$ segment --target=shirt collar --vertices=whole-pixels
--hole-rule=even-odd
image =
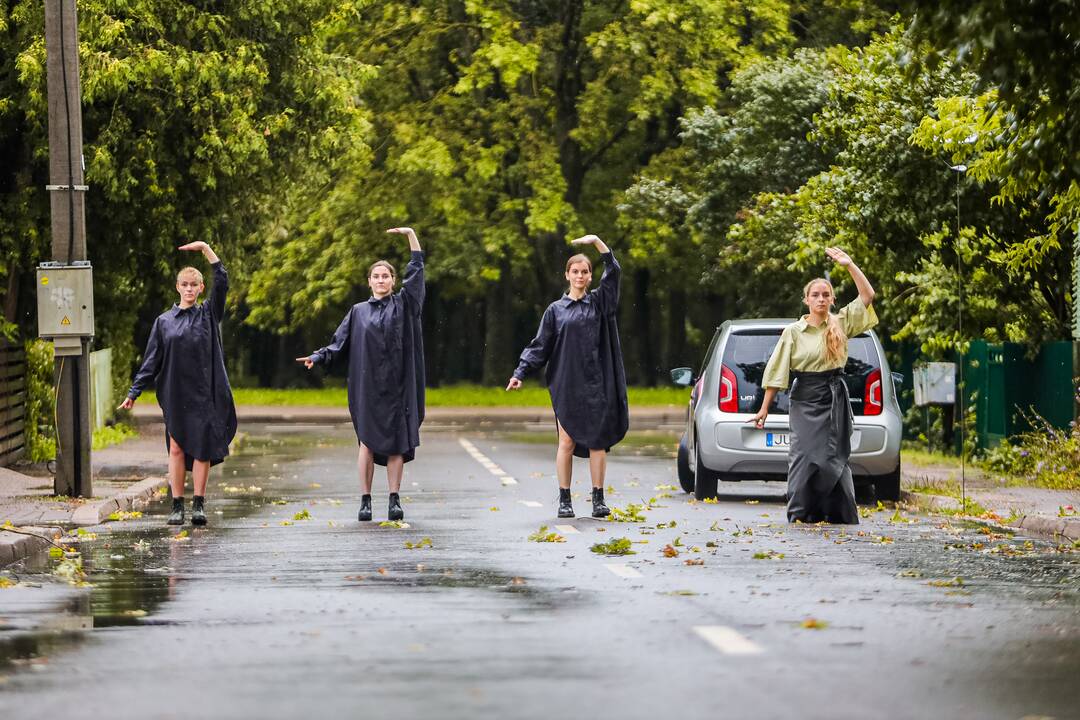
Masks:
[[[181,308],[178,303],[174,303],[171,312],[174,317],[179,315],[183,313],[189,312],[198,307],[199,304],[197,303],[193,305],[188,308]]]
[[[391,295],[388,295],[382,298],[377,298],[373,295],[368,298],[367,302],[374,304],[381,305],[385,305],[390,299]]]
[[[570,297],[568,293],[564,293],[562,297],[558,302],[564,307],[568,307],[575,302],[585,302],[591,304],[592,292],[588,291],[581,299],[576,301]]]
[[[822,323],[822,325],[815,327],[808,323],[807,319],[810,315],[803,315],[795,324],[796,328],[801,332],[807,331],[808,329],[817,330],[823,329],[827,323]]]

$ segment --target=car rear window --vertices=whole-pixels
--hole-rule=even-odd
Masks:
[[[782,328],[740,330],[730,334],[725,344],[722,363],[736,375],[739,412],[752,413],[759,409],[764,396],[761,382],[766,365],[781,335]],[[848,344],[849,359],[845,368],[845,380],[848,386],[853,414],[862,416],[867,376],[874,370],[879,368],[879,362],[873,339],[867,333],[849,339]],[[786,390],[778,393],[770,413],[788,414],[789,400]]]

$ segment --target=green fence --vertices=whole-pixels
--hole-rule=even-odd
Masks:
[[[981,449],[993,448],[1003,440],[1031,429],[1032,415],[1038,415],[1057,428],[1066,428],[1078,415],[1076,376],[1080,374],[1080,344],[1066,341],[1048,343],[1042,346],[1034,358],[1027,357],[1025,346],[1011,343],[994,344],[978,339],[972,342],[964,359],[963,395],[966,408],[974,411],[975,445]],[[913,366],[923,361],[915,348],[905,346],[892,349],[899,361],[897,369],[905,375],[901,396],[901,406],[906,412],[912,403],[911,386]]]

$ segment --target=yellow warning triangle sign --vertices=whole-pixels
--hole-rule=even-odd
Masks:
[[[70,319],[66,316],[65,315],[61,321],[61,325],[62,325],[66,326],[71,324],[71,323]]]

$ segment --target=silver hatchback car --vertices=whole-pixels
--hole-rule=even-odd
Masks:
[[[701,499],[716,497],[718,481],[759,480],[786,480],[790,439],[788,419],[789,398],[786,392],[778,393],[764,428],[756,428],[749,422],[760,407],[765,392],[760,384],[766,365],[784,328],[793,321],[786,319],[729,320],[718,328],[711,342],[699,376],[695,379],[691,367],[671,370],[672,381],[680,386],[694,386],[689,399],[686,429],[678,447],[678,476],[683,489]],[[898,500],[900,493],[900,451],[902,418],[894,387],[903,377],[890,371],[878,338],[872,331],[848,339],[849,360],[844,370],[854,418],[850,463],[856,487],[872,484],[878,500]]]

